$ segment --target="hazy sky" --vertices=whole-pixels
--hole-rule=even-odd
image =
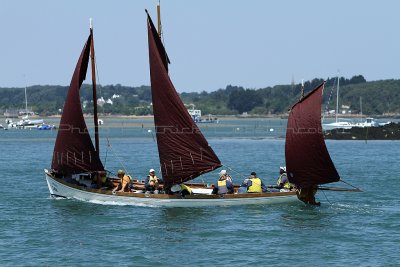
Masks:
[[[293,76],[296,82],[305,79],[334,77],[338,69],[342,75],[349,78],[362,73],[367,80],[400,78],[400,36],[399,32],[400,18],[400,1],[342,0],[329,1],[315,0],[278,0],[274,1],[260,0],[204,0],[194,1],[162,0],[161,3],[165,45],[171,60],[170,75],[177,91],[213,91],[229,84],[243,86],[247,88],[258,88],[280,84],[289,84]],[[89,32],[89,17],[93,18],[99,82],[104,85],[118,83],[129,86],[149,85],[149,74],[146,17],[144,9],[148,9],[155,21],[157,0],[127,0],[121,1],[79,0],[0,0],[0,26],[1,30],[0,53],[0,87],[20,87],[40,84],[68,85],[77,60]],[[88,75],[86,82],[91,83]]]

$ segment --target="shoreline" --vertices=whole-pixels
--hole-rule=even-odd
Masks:
[[[268,115],[213,115],[219,119],[239,120],[248,119],[250,120],[255,119],[287,119],[288,114],[272,114]],[[400,114],[393,114],[371,115],[364,115],[361,117],[358,115],[353,115],[346,114],[338,117],[342,119],[357,120],[364,119],[368,117],[371,117],[375,119],[400,119]],[[122,119],[143,120],[154,119],[154,115],[129,115],[109,114],[105,115],[101,114],[97,114],[99,118]],[[31,118],[56,119],[61,119],[61,114],[57,115],[43,116],[38,115],[30,116]],[[1,114],[0,119],[3,120],[10,118],[14,120],[18,120],[22,118],[18,117],[8,117]],[[330,115],[328,116],[324,116],[324,119],[335,119],[335,116]],[[93,118],[93,114],[84,114],[84,118]]]

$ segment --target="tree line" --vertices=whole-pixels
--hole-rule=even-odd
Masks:
[[[196,109],[201,109],[203,114],[226,115],[234,115],[246,113],[257,115],[284,114],[299,99],[302,85],[298,84],[288,84],[256,89],[244,88],[240,86],[229,85],[225,88],[210,92],[199,92],[181,93],[180,97],[186,105],[194,104]],[[388,113],[400,113],[400,80],[384,80],[367,82],[361,74],[348,79],[340,76],[340,94],[339,98],[340,104],[349,106],[353,114],[360,113],[360,97],[362,100],[362,110],[363,114],[377,115]],[[151,90],[149,86],[131,87],[118,85],[98,86],[98,97],[102,97],[106,100],[111,99],[113,104],[105,103],[98,109],[100,113],[130,115],[145,115],[152,114],[151,97]],[[61,110],[69,87],[65,86],[38,85],[27,87],[28,105],[35,112],[41,115],[55,115]],[[7,109],[22,109],[25,103],[24,88],[0,88],[0,111],[4,112]],[[324,96],[324,110],[336,109],[336,92],[337,78],[333,77],[326,80]],[[84,84],[81,89],[81,102],[85,113],[91,113],[93,105],[91,85]],[[305,93],[309,92],[324,80],[316,78],[303,84]]]

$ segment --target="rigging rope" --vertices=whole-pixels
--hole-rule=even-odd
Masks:
[[[108,142],[108,143],[110,150],[113,154],[113,155],[117,160],[119,164],[120,164],[127,175],[130,175],[125,166],[118,156],[119,155],[116,155],[112,149],[112,147],[109,141]],[[107,136],[107,140],[109,140],[108,138]]]
[[[98,72],[97,59],[96,54],[95,57],[95,69],[96,73],[97,83],[99,86],[100,97],[103,97],[102,90],[101,88],[99,76]],[[103,115],[104,113],[104,105],[105,104],[101,105]],[[95,99],[93,104],[97,104],[97,99]]]
[[[231,171],[236,173],[240,175],[241,177],[246,178],[246,175],[243,174],[235,170],[228,166],[223,164],[222,166],[225,167]]]
[[[110,147],[109,137],[107,137],[107,146],[105,158],[104,163],[104,168],[106,168],[107,159],[109,147]]]
[[[325,116],[325,114],[327,114],[329,110],[329,107],[332,95],[333,95],[333,92],[335,88],[336,82],[336,78],[333,83],[332,88],[330,92],[329,97],[327,103],[325,107],[325,112],[323,112],[323,114],[321,122],[323,123]]]
[[[332,205],[332,204],[327,197],[324,191],[320,191],[324,194],[325,198],[330,205]]]
[[[340,181],[352,187],[361,191],[363,191],[361,189],[355,186],[354,186],[351,184],[341,179],[340,180]]]

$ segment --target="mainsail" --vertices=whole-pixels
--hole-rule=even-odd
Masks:
[[[159,36],[149,15],[148,16],[148,34],[151,86],[152,94],[152,100],[157,140],[161,170],[165,186],[169,186],[175,183],[181,183],[193,179],[198,176],[222,166],[220,161],[206,140],[198,127],[193,121],[175,89],[168,75],[168,64],[169,60]]]
[[[333,163],[327,150],[322,132],[321,119],[321,115],[322,95],[325,83],[324,82],[296,103],[291,109],[289,115],[286,135],[285,154],[287,171],[290,182],[295,184],[301,188],[307,188],[316,185],[339,181],[340,177]]]
[[[92,33],[91,33],[82,51],[76,66],[70,85],[66,100],[64,106],[53,154],[52,169],[63,174],[70,174],[86,172],[104,171],[103,165],[94,147],[84,119],[80,101],[80,96],[79,91],[82,84],[86,77],[92,39]]]

